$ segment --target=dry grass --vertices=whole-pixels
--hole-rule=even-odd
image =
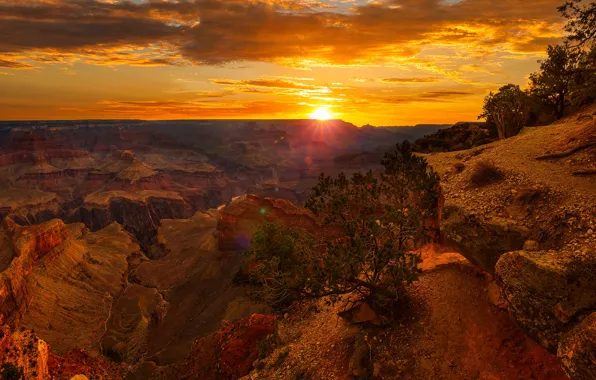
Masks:
[[[502,171],[497,168],[492,162],[488,161],[478,161],[474,167],[469,180],[471,185],[478,187],[484,186],[498,182],[504,179],[504,175]]]
[[[464,170],[466,166],[465,165],[463,162],[458,162],[453,165],[453,170],[457,173],[462,173]]]

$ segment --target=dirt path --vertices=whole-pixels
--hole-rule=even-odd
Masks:
[[[371,370],[378,379],[484,379],[488,380],[537,379],[567,379],[558,364],[557,358],[526,337],[515,325],[506,312],[497,308],[490,303],[486,294],[487,279],[467,264],[449,264],[424,274],[412,289],[413,299],[401,323],[387,329],[372,330],[368,339],[372,361]],[[312,306],[319,311],[308,313],[308,306],[304,305],[280,324],[279,334],[283,345],[263,362],[263,368],[247,377],[253,379],[351,379],[349,372],[349,363],[354,347],[355,336],[361,328],[348,325],[335,315],[339,307],[326,307],[320,302]]]
[[[558,364],[557,358],[526,337],[515,325],[506,312],[495,307],[489,302],[486,293],[486,278],[467,265],[449,265],[426,274],[414,286],[412,292],[414,299],[409,320],[404,321],[403,327],[381,331],[377,337],[378,342],[373,349],[373,355],[376,359],[378,375],[382,379],[484,379],[489,380],[504,379],[567,379]]]

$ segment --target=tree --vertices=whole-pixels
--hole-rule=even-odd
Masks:
[[[483,112],[478,119],[484,118],[496,125],[499,139],[502,139],[514,136],[522,129],[528,119],[528,115],[530,108],[530,100],[528,94],[520,89],[517,85],[510,84],[501,87],[497,93],[491,92],[484,100]]]
[[[530,75],[530,93],[546,105],[549,109],[553,110],[558,120],[563,117],[566,108],[570,101],[569,94],[573,87],[574,76],[576,72],[577,63],[576,56],[572,54],[567,45],[549,45],[547,49],[548,58],[540,62],[540,71]]]
[[[571,101],[573,106],[581,106],[592,103],[596,100],[596,44],[594,44],[591,49],[587,49],[580,51],[577,55],[577,66],[573,77],[572,92],[572,96]]]
[[[565,29],[569,34],[567,38],[570,43],[576,48],[580,49],[587,45],[593,45],[596,41],[596,2],[587,3],[583,0],[567,0],[562,6],[558,8],[562,15],[569,20],[565,28]]]
[[[411,145],[406,142],[384,156],[383,164],[386,170],[382,173],[356,173],[350,178],[341,172],[337,178],[321,175],[306,206],[318,219],[321,229],[314,235],[279,224],[265,224],[253,236],[253,247],[249,252],[257,264],[250,274],[258,296],[265,298],[275,306],[299,298],[319,298],[329,296],[332,302],[337,300],[340,295],[353,293],[379,307],[388,305],[398,300],[405,290],[405,285],[417,279],[419,256],[412,252],[435,235],[441,199],[438,175],[430,169],[425,159],[412,154]]]

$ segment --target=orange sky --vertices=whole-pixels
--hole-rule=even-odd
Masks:
[[[445,123],[477,119],[485,94],[509,82],[525,85],[529,73],[536,70],[546,44],[558,43],[563,21],[556,9],[563,0],[179,0],[0,0],[0,119],[69,119],[102,118],[178,119],[191,118],[304,118],[320,107],[327,108],[334,116],[359,125],[409,125],[419,123]]]

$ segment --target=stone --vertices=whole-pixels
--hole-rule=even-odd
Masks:
[[[539,243],[533,240],[528,240],[524,243],[523,250],[526,251],[539,251],[540,249]]]
[[[488,284],[487,291],[487,295],[492,304],[498,308],[503,309],[507,309],[507,301],[505,300],[497,283],[493,280]]]
[[[496,264],[501,256],[505,253],[522,249],[530,234],[529,230],[516,221],[499,217],[485,218],[470,214],[466,214],[464,210],[454,206],[445,206],[441,226],[442,237],[445,244],[453,248],[471,262],[489,273],[494,274]]]
[[[562,337],[558,347],[558,356],[562,366],[567,375],[573,380],[592,380],[596,378],[596,313],[592,313]]]
[[[509,312],[523,330],[531,337],[551,352],[556,352],[562,334],[572,328],[578,316],[586,310],[596,310],[596,255],[592,252],[583,255],[561,252],[549,253],[541,251],[536,252],[517,251],[504,254],[496,265],[496,277],[503,294],[509,305]]]

